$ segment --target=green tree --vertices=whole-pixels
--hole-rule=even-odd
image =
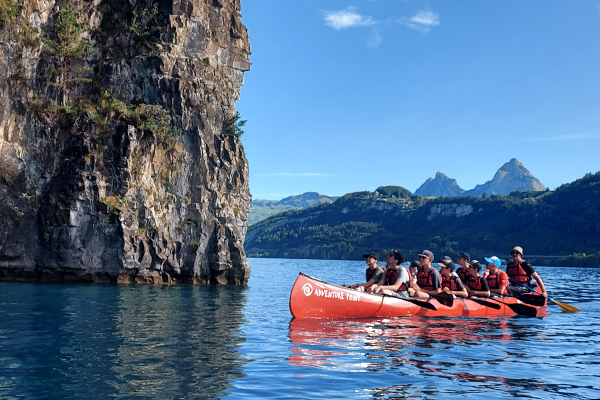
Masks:
[[[84,30],[81,21],[81,17],[73,7],[70,1],[67,6],[60,12],[58,22],[54,29],[57,39],[52,39],[44,38],[43,41],[45,45],[44,52],[51,56],[59,66],[55,69],[49,68],[47,72],[56,75],[56,82],[51,82],[50,85],[60,89],[61,95],[61,102],[64,107],[69,103],[69,92],[72,87],[85,83],[91,82],[91,79],[82,76],[89,72],[90,68],[86,66],[85,57],[93,52],[93,48],[89,42],[81,37]]]
[[[245,131],[241,128],[246,124],[247,120],[240,120],[240,113],[236,112],[235,116],[232,117],[224,122],[223,130],[225,134],[234,135],[239,139],[244,132]]]

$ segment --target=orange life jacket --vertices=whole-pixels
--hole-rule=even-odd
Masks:
[[[470,276],[467,282],[468,287],[472,290],[476,290],[480,291],[484,289],[482,282],[483,276],[476,277]]]
[[[500,283],[500,278],[504,272],[500,270],[499,270],[497,274],[489,274],[486,278],[486,279],[488,283],[489,289],[499,289],[500,286],[499,281]],[[504,288],[502,295],[507,295],[508,293],[507,287],[508,283]]]
[[[391,268],[386,271],[386,272],[384,285],[389,286],[391,286],[395,284],[399,276],[398,270],[395,270]],[[406,282],[403,282],[397,290],[398,292],[407,290]],[[409,279],[409,283],[410,282],[412,278],[411,277],[410,271],[404,267],[400,267],[400,268],[404,268],[408,274]]]
[[[449,277],[442,275],[442,280],[441,285],[443,289],[445,287],[452,291],[457,291],[459,290],[457,285],[456,285],[455,281],[452,276]]]
[[[466,268],[462,267],[458,270],[457,274],[463,283],[467,281],[469,276]]]
[[[430,273],[425,272],[422,267],[418,272],[417,277],[417,283],[420,288],[427,290],[433,290],[438,289],[433,286],[433,281],[432,277],[436,270],[435,270],[432,266],[429,272]]]
[[[531,287],[531,275],[527,275],[527,274],[521,265],[527,262],[524,259],[521,263],[517,263],[514,261],[508,264],[507,267],[506,272],[510,279],[512,279],[518,282],[526,285]]]

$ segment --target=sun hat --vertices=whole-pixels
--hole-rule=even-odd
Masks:
[[[486,262],[493,264],[499,267],[500,267],[501,263],[501,261],[498,257],[494,256],[493,256],[489,258],[485,257]]]
[[[518,246],[516,246],[511,250],[510,254],[511,254],[516,251],[517,252],[521,254],[523,257],[523,251],[522,247]]]

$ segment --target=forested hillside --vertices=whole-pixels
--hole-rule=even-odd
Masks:
[[[366,250],[384,251],[398,247],[410,256],[426,248],[441,256],[465,250],[478,257],[495,254],[506,258],[510,249],[517,244],[523,246],[527,255],[565,256],[577,253],[591,254],[600,251],[600,172],[559,187],[556,191],[530,192],[513,192],[509,196],[424,198],[400,187],[383,187],[374,192],[361,192],[345,195],[333,203],[303,210],[287,212],[260,222],[249,228],[244,248],[250,257],[265,257],[344,259],[359,259]]]

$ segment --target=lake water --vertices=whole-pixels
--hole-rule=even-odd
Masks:
[[[179,286],[136,286],[14,283],[0,282],[0,399],[200,399],[225,398],[340,399],[460,399],[505,399],[517,397],[548,399],[600,399],[600,304],[597,299],[600,269],[539,268],[553,299],[572,304],[585,311],[574,314],[563,313],[557,305],[549,305],[546,319],[516,317],[496,319],[407,317],[387,319],[332,321],[312,321],[292,320],[288,305],[290,290],[299,271],[335,283],[360,282],[364,276],[365,262],[308,260],[250,259],[253,274],[247,287]]]

